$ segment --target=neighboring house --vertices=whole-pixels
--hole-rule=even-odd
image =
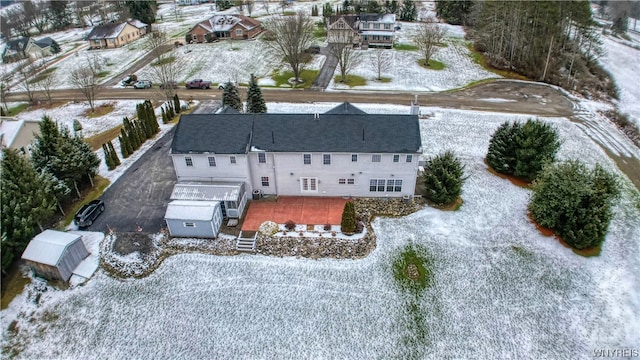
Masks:
[[[137,40],[146,34],[148,29],[148,25],[137,20],[131,20],[123,23],[113,23],[97,26],[95,26],[87,36],[85,40],[89,42],[91,49],[114,48],[122,46]]]
[[[26,49],[26,53],[30,55],[38,56],[39,57],[43,57],[52,55],[55,51],[54,46],[55,41],[50,37],[46,37],[41,39],[29,42]]]
[[[347,39],[353,38],[354,45],[359,46],[364,49],[371,47],[385,47],[389,48],[393,46],[395,33],[395,14],[362,14],[358,15],[348,15],[330,16],[327,34],[328,43],[343,42]],[[357,32],[357,36],[351,35]]]
[[[216,201],[194,201],[174,200],[168,204],[165,216],[166,223],[171,236],[176,237],[215,238],[217,235],[223,219],[220,203]]]
[[[186,34],[186,39],[190,42],[195,43],[212,42],[210,41],[229,39],[236,40],[249,39],[255,37],[263,30],[260,21],[254,19],[243,15],[216,15],[197,24]]]
[[[32,38],[28,37],[20,37],[20,38],[8,41],[3,47],[1,56],[3,63],[8,63],[17,61],[26,58],[27,56],[26,50],[30,42],[33,42]]]
[[[32,268],[37,275],[48,279],[68,281],[76,268],[89,254],[82,240],[82,236],[80,235],[52,230],[47,230],[37,235],[30,241],[22,255],[22,259]]]
[[[259,194],[318,196],[399,197],[414,195],[418,166],[418,158],[422,151],[418,115],[389,115],[367,114],[347,102],[323,114],[197,114],[183,115],[177,127],[171,149],[171,155],[179,184],[200,184],[212,187],[228,187],[230,183],[245,185],[229,195],[231,200],[240,203],[248,192]],[[196,200],[198,195],[187,199]]]
[[[16,120],[15,118],[7,117],[0,117],[0,149],[5,148],[15,149],[28,156],[30,156],[35,136],[40,134],[39,120]]]

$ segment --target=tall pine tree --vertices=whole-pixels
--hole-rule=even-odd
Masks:
[[[229,106],[235,109],[239,112],[243,112],[243,106],[241,98],[239,94],[237,86],[232,82],[228,81],[225,86],[223,91],[222,98],[222,106]]]
[[[116,167],[121,164],[120,160],[116,152],[112,143],[112,141],[109,141],[107,145],[111,156],[112,157],[112,161],[113,163]]]
[[[464,167],[459,159],[451,151],[447,151],[441,154],[427,160],[422,179],[424,183],[426,192],[426,198],[438,205],[446,205],[455,202],[462,193],[462,185],[466,179],[464,176]]]
[[[356,228],[356,216],[355,209],[354,205],[352,201],[347,201],[345,204],[342,215],[341,224],[341,231],[344,233],[351,233],[355,232]]]
[[[179,114],[181,110],[180,101],[177,93],[175,94],[174,95],[173,100],[174,104],[175,112]]]
[[[261,90],[257,83],[255,76],[252,73],[248,89],[247,96],[247,113],[267,113],[267,108],[262,95]]]

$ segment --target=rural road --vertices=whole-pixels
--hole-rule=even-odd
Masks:
[[[558,90],[545,84],[507,80],[499,80],[459,90],[438,93],[426,92],[394,92],[378,91],[362,92],[340,91],[323,91],[262,88],[263,96],[266,102],[292,102],[296,103],[333,102],[371,103],[409,105],[418,94],[418,105],[460,109],[498,112],[532,114],[530,115],[567,117],[574,114],[575,105]],[[159,88],[150,89],[114,88],[104,87],[96,95],[96,100],[125,100],[142,99],[163,100],[165,95]],[[219,100],[223,91],[218,90],[178,89],[179,97],[184,100]],[[76,89],[64,89],[62,90],[52,90],[52,100],[85,101],[83,95]],[[28,101],[25,93],[15,92],[7,94],[7,101]],[[35,91],[35,98],[45,98],[44,94]],[[241,92],[245,92],[244,87]]]

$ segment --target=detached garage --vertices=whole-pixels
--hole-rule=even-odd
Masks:
[[[175,200],[169,203],[165,215],[165,220],[171,236],[178,237],[211,238],[216,238],[223,219],[220,203],[216,201],[197,201]]]
[[[52,280],[59,280],[68,281],[74,270],[89,254],[83,243],[81,235],[74,234],[52,230],[46,230],[33,238],[29,243],[22,256],[25,261],[34,271],[39,276]]]

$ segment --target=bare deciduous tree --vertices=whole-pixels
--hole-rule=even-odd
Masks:
[[[35,83],[36,86],[42,90],[46,97],[49,104],[50,106],[52,103],[52,99],[51,95],[52,86],[54,82],[55,78],[54,76],[55,72],[51,72],[53,73],[46,74],[38,77]]]
[[[425,66],[429,66],[429,61],[434,54],[439,50],[439,45],[446,35],[447,29],[438,24],[436,19],[433,17],[428,17],[425,23],[421,23],[413,38],[414,42],[425,59]]]
[[[8,113],[7,98],[8,95],[10,90],[9,83],[10,79],[8,75],[3,71],[2,77],[1,75],[0,78],[0,106],[3,106],[6,113]]]
[[[247,10],[248,16],[251,16],[254,6],[254,0],[245,0],[244,3],[245,7]]]
[[[71,71],[71,82],[82,94],[87,100],[92,112],[95,111],[94,105],[96,96],[102,88],[100,81],[99,74],[102,68],[102,61],[98,56],[88,56],[85,62]]]
[[[337,37],[333,37],[332,41],[328,46],[328,50],[331,55],[337,59],[339,69],[341,76],[341,82],[345,82],[348,73],[357,62],[360,57],[361,53],[354,48],[354,41],[357,35],[356,33],[348,32],[343,32]]]
[[[266,11],[267,15],[270,15],[269,2],[269,0],[262,0],[260,1],[264,10]]]
[[[278,16],[274,17],[265,23],[265,28],[269,30],[273,33],[273,40],[265,43],[274,49],[291,67],[296,82],[300,82],[300,75],[310,57],[304,51],[313,43],[315,25],[312,19],[306,14],[301,11],[292,16]]]
[[[31,57],[27,57],[18,67],[16,71],[18,76],[19,82],[19,87],[23,89],[26,93],[28,98],[29,103],[33,104],[35,101],[34,86],[30,79],[31,75],[36,72],[36,65]]]
[[[183,64],[182,58],[175,55],[175,50],[169,43],[170,39],[166,33],[161,31],[156,30],[151,35],[147,37],[146,44],[147,50],[153,55],[153,59],[149,69],[151,73],[151,80],[159,84],[159,89],[165,96],[168,101],[172,99],[175,93],[173,85],[177,79],[178,73]]]
[[[380,48],[378,48],[373,50],[369,57],[371,67],[375,71],[377,75],[376,79],[381,81],[382,77],[381,76],[383,72],[387,71],[391,66],[392,60],[391,53]]]

